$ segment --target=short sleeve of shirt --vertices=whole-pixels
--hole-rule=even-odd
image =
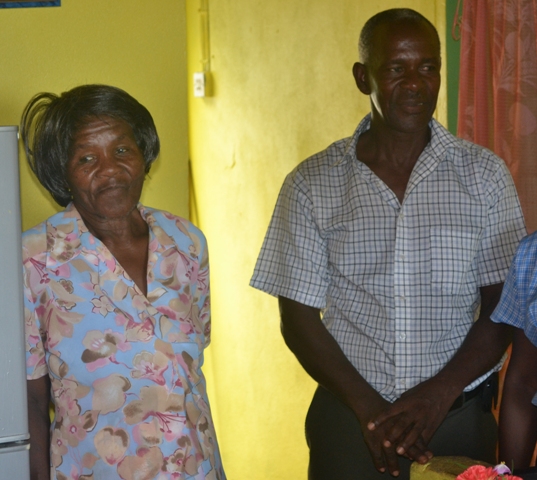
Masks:
[[[484,173],[485,179],[485,194],[489,201],[488,225],[483,234],[478,260],[479,266],[480,287],[504,282],[509,266],[519,242],[526,234],[526,229],[514,182],[505,164],[500,158],[494,162],[485,162],[486,168]],[[489,151],[484,150],[482,155],[491,155]]]
[[[315,213],[309,187],[300,170],[295,169],[286,179],[283,185],[250,283],[253,287],[275,296],[282,296],[316,308],[325,308],[327,287],[329,283],[327,271],[328,262],[326,245],[315,222]]]
[[[48,370],[45,358],[45,350],[42,337],[38,312],[44,308],[40,303],[40,298],[46,278],[40,268],[43,259],[46,242],[45,226],[43,224],[23,234],[23,256],[25,260],[23,269],[24,289],[24,307],[25,327],[27,380],[37,379],[48,374]],[[28,257],[32,257],[31,262]]]
[[[518,248],[505,283],[500,301],[491,318],[495,323],[505,323],[524,330],[527,336],[533,344],[537,346],[537,234],[534,233],[523,240]]]

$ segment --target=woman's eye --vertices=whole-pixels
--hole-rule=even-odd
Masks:
[[[94,157],[91,155],[87,155],[79,158],[79,163],[87,163],[91,161]]]

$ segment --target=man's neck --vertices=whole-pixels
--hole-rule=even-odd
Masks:
[[[393,165],[396,168],[408,168],[412,169],[421,154],[429,142],[431,135],[431,131],[429,127],[419,132],[403,132],[387,128],[383,125],[378,125],[372,122],[370,128],[359,137],[357,148],[357,156],[360,161],[367,164],[376,162],[380,162]]]
[[[372,125],[370,129],[363,133],[358,140],[356,151],[357,159],[368,166],[396,195],[400,203],[403,202],[405,191],[413,169],[419,157],[430,140],[430,128],[422,133],[413,133],[385,131]]]

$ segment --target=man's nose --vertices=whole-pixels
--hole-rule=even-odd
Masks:
[[[423,86],[423,79],[419,71],[411,69],[411,70],[407,71],[405,75],[404,82],[404,86],[408,89],[414,91],[419,91]]]

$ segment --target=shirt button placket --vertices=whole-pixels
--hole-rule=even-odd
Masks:
[[[402,207],[398,213],[396,219],[396,231],[394,263],[395,328],[396,329],[395,342],[396,389],[399,395],[403,393],[406,389],[406,379],[402,377],[404,370],[404,354],[405,348],[404,343],[407,337],[405,331],[407,319],[407,301],[405,289],[406,280],[405,263],[406,258],[405,251],[406,230],[404,221],[405,217]]]

